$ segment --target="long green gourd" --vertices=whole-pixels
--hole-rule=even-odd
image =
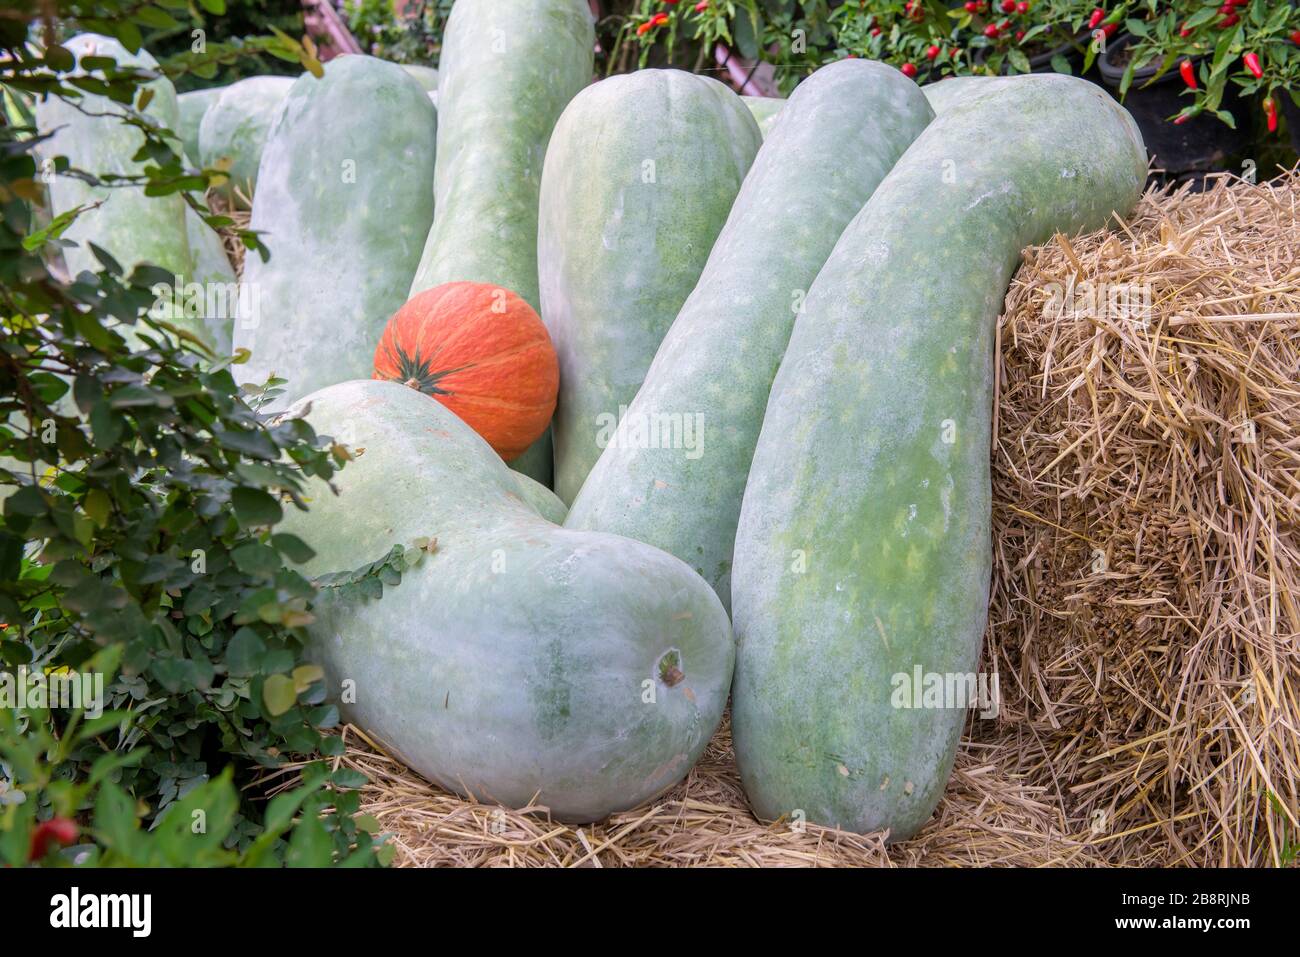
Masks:
[[[860,832],[889,829],[891,841],[911,836],[930,816],[948,778],[967,710],[956,695],[939,708],[912,689],[918,671],[923,685],[974,672],[985,625],[991,565],[990,464],[994,326],[1023,247],[1063,233],[1096,228],[1135,205],[1146,177],[1145,151],[1134,121],[1097,86],[1069,77],[1034,74],[956,103],[918,138],[844,233],[812,287],[775,381],[744,497],[735,550],[733,618],[739,644],[732,727],[742,782],[756,813],[767,820],[785,815]]]
[[[219,303],[235,304],[238,300],[237,277],[226,252],[220,235],[186,203],[185,221],[190,253],[193,264],[193,280],[204,289],[204,310],[202,318],[213,351],[219,356],[229,355],[232,350],[232,334],[236,308],[229,305],[223,309]],[[213,297],[213,310],[207,310],[207,291],[217,285],[224,286],[224,301]]]
[[[69,274],[101,269],[87,243],[91,241],[114,257],[128,274],[137,264],[150,263],[187,280],[192,272],[182,197],[178,194],[156,197],[146,196],[142,186],[92,186],[72,176],[52,175],[48,185],[52,211],[56,215],[83,205],[101,204],[82,212],[61,237],[76,245],[62,249]],[[79,102],[80,109],[56,97],[47,97],[35,107],[38,129],[55,134],[39,146],[43,163],[60,155],[68,157],[70,166],[92,174],[139,175],[145,165],[132,159],[144,140],[138,129],[114,117],[122,115],[125,108],[105,97],[87,94]],[[155,71],[158,62],[144,49],[132,55],[115,39],[94,34],[81,34],[62,44],[80,61],[86,57],[108,57],[125,67]],[[180,125],[176,95],[170,80],[160,75],[144,87],[154,93],[143,115],[174,131]],[[204,327],[181,322],[206,339]]]
[[[568,513],[564,504],[553,491],[525,474],[515,471],[511,472],[516,484],[516,489],[521,499],[543,517],[554,524],[562,525]]]
[[[200,125],[198,160],[207,168],[223,167],[229,177],[220,190],[239,206],[247,206],[244,200],[252,197],[255,191],[259,164],[269,131],[294,79],[280,76],[254,76],[227,85],[205,112]]]
[[[211,284],[219,284],[227,290],[225,301],[229,303],[237,302],[237,278],[219,234],[210,226],[186,202],[184,212],[187,237],[193,268],[193,280],[206,288]],[[186,161],[195,164],[199,155],[199,131],[205,112],[221,95],[225,87],[215,87],[178,94],[179,125],[176,131],[181,135]],[[234,311],[219,311],[202,316],[215,354],[223,356],[231,354]]]
[[[398,66],[363,54],[330,60],[320,80],[308,73],[294,81],[264,147],[250,227],[261,232],[272,257],[267,263],[251,252],[246,259],[243,280],[256,294],[256,314],[236,321],[233,345],[251,352],[248,362],[233,366],[238,382],[259,384],[274,373],[287,380],[285,403],[316,389],[371,374],[375,346],[388,319],[402,305],[433,215],[433,176],[436,127],[435,110],[421,86]]]
[[[715,80],[675,70],[644,70],[595,83],[573,99],[556,126],[547,155],[542,184],[538,244],[543,316],[560,360],[560,390],[552,428],[555,446],[555,491],[570,504],[601,453],[601,444],[639,388],[667,330],[696,283],[761,142],[756,122],[737,95]]]
[[[822,68],[798,86],[751,168],[699,280],[667,334],[612,444],[605,448],[572,505],[565,527],[606,530],[652,544],[690,563],[715,589],[725,605],[730,606],[732,552],[741,500],[772,383],[804,297],[842,232],[933,115],[915,83],[893,68],[872,61],[849,59]]]
[[[426,545],[422,560],[377,599],[356,600],[325,586],[313,609],[312,644],[347,718],[382,739],[427,779],[462,794],[519,808],[535,800],[561,820],[590,821],[639,804],[678,782],[698,758],[720,720],[730,685],[734,653],[728,617],[713,593],[684,563],[649,546],[612,535],[566,531],[545,520],[521,495],[517,477],[483,440],[443,405],[398,383],[364,379],[327,388],[303,400],[315,429],[354,449],[366,449],[333,479],[338,496],[317,481],[308,513],[291,510],[280,529],[298,534],[317,554],[302,570],[313,576],[359,568],[401,546]]]
[[[176,132],[180,135],[186,156],[193,162],[198,163],[200,155],[199,143],[199,133],[203,117],[209,108],[221,94],[225,87],[214,87],[178,94],[179,122]]]
[[[755,119],[764,140],[767,138],[776,120],[787,103],[787,99],[772,97],[761,97],[744,95],[740,98],[750,110]]]
[[[428,92],[435,92],[438,86],[439,78],[438,70],[432,67],[416,64],[400,64],[404,70],[416,80]]]
[[[237,281],[217,234],[177,195],[149,197],[136,187],[94,187],[69,177],[55,177],[50,186],[51,205],[59,212],[103,199],[103,206],[83,212],[63,237],[82,244],[62,251],[69,273],[100,268],[82,239],[90,239],[113,255],[127,269],[146,261],[174,273],[173,288],[190,289],[197,282],[206,303],[211,285],[229,286]],[[106,117],[92,116],[50,98],[37,107],[38,123],[43,130],[60,130],[42,148],[44,156],[67,155],[72,166],[96,173],[139,174],[143,167],[131,159],[143,139],[134,128]],[[220,356],[230,353],[233,312],[182,311],[185,305],[164,308],[163,315],[199,337]],[[77,56],[107,56],[140,69],[156,69],[157,63],[145,50],[130,55],[116,39],[85,33],[64,44]],[[154,93],[144,114],[172,130],[180,130],[185,122],[170,80],[160,76],[147,85]],[[102,97],[86,96],[81,106],[89,113],[121,113],[121,107]]]
[[[1014,81],[1016,77],[998,77],[962,76],[949,78],[922,86],[921,91],[926,97],[936,115],[944,114],[950,108],[973,94],[985,92],[1008,80]]]
[[[593,20],[586,0],[456,0],[446,26],[439,65],[436,212],[409,295],[455,280],[491,283],[510,289],[540,312],[537,253],[538,196],[548,141],[564,106],[592,79],[595,37]],[[551,480],[550,435],[545,434],[509,466],[549,486]]]

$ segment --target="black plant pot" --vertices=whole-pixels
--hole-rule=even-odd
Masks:
[[[1081,34],[1073,41],[1068,41],[1058,46],[1028,58],[1031,72],[1036,73],[1049,73],[1056,72],[1051,60],[1059,55],[1064,57],[1070,65],[1072,75],[1081,76],[1084,59],[1084,46],[1088,40],[1087,34]],[[975,64],[982,66],[986,60],[989,47],[979,47],[974,56]],[[1008,72],[1008,65],[1004,62],[1003,71],[1005,76]]]
[[[1122,102],[1137,122],[1148,151],[1157,166],[1173,175],[1239,168],[1239,160],[1251,141],[1249,126],[1252,114],[1230,84],[1219,107],[1231,113],[1238,124],[1235,130],[1210,113],[1202,113],[1178,125],[1169,119],[1187,105],[1187,99],[1181,95],[1184,85],[1177,71],[1172,69],[1151,83],[1157,68],[1150,66],[1137,70]],[[1126,65],[1114,62],[1133,39],[1131,35],[1123,34],[1110,43],[1097,59],[1097,66],[1104,84],[1116,98]]]

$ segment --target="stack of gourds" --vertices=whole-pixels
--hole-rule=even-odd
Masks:
[[[591,82],[593,25],[583,0],[457,0],[447,27],[434,99],[430,79],[368,56],[339,57],[323,74],[196,99],[185,120],[198,161],[210,166],[224,155],[272,255],[245,268],[259,308],[232,329],[242,381],[287,378],[285,405],[360,454],[286,526],[316,550],[304,569],[315,576],[348,570],[418,541],[425,555],[377,599],[324,587],[309,633],[348,717],[387,743],[430,780],[474,798],[521,806],[535,800],[563,820],[593,820],[652,798],[686,775],[718,725],[730,695],[740,773],[756,814],[908,836],[932,814],[953,761],[965,710],[899,705],[896,675],[972,673],[985,626],[991,555],[989,461],[994,321],[1024,245],[1099,225],[1135,204],[1145,178],[1145,155],[1133,121],[1096,86],[1061,75],[964,82],[924,91],[891,67],[851,58],[819,69],[783,104],[748,103],[715,80],[674,70],[648,70]],[[184,246],[179,209],[171,242]]]

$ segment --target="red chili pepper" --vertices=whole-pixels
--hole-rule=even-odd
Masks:
[[[1216,27],[1221,30],[1229,28],[1233,26],[1238,22],[1239,18],[1237,14],[1231,13],[1223,18]]]
[[[70,819],[57,817],[38,823],[31,836],[28,860],[34,862],[43,859],[49,851],[52,842],[64,846],[72,844],[77,838],[78,828],[75,822]]]
[[[1020,0],[1016,4],[1016,11],[1021,14],[1024,14],[1028,12],[1030,8],[1030,4],[1025,0]]]
[[[1108,38],[1114,35],[1117,31],[1119,27],[1119,23],[1108,23],[1101,27],[1104,36]]]
[[[1173,119],[1174,125],[1181,125],[1189,119],[1191,114],[1181,114]]]
[[[883,29],[879,27],[875,27],[870,31],[870,35],[874,37],[880,35]]]
[[[994,24],[989,24],[984,28],[983,33],[986,37],[995,38],[998,34],[998,27]]]
[[[665,13],[660,12],[653,15],[650,21],[653,25],[658,26],[668,22],[670,17]]]
[[[1095,29],[1106,15],[1105,10],[1101,8],[1097,8],[1092,11],[1088,24],[1088,30]]]
[[[937,59],[942,50],[936,45],[930,45],[926,51],[926,57],[931,60]]]
[[[701,0],[701,2],[697,3],[694,8],[695,12],[702,13],[708,9],[709,5],[709,0]]]
[[[1268,131],[1271,133],[1276,131],[1278,127],[1277,108],[1276,102],[1271,96],[1264,99],[1262,104],[1267,118]]]
[[[1016,0],[1003,0],[1000,6],[1003,12],[1009,13],[1014,12],[1016,5]]]
[[[978,4],[973,0],[968,0],[964,4],[964,9],[971,14],[978,12]]]
[[[902,65],[901,70],[902,73],[909,78],[915,78],[918,72],[917,68],[912,62],[907,62]]]
[[[1180,28],[1179,32],[1179,36],[1183,38],[1189,37],[1193,31],[1184,24]]]
[[[1254,77],[1258,79],[1263,77],[1263,73],[1258,56],[1255,52],[1248,52],[1243,57],[1243,61],[1246,68]]]
[[[1186,86],[1195,91],[1198,87],[1197,80],[1192,62],[1188,59],[1183,59],[1179,66],[1179,72]]]
[[[1015,39],[1018,43],[1023,40],[1026,31],[1022,30],[1017,30],[1015,34]]]
[[[1300,46],[1300,29],[1297,29],[1290,34],[1290,39],[1293,44]]]

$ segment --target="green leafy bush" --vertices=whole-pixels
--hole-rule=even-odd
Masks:
[[[288,37],[301,38],[305,33],[303,10],[300,0],[220,0],[210,4],[158,3],[150,9],[159,11],[149,16],[150,28],[142,32],[144,45],[161,61],[170,57],[194,53],[196,45],[228,50],[231,55],[220,58],[211,73],[190,71],[176,76],[176,85],[179,92],[211,86],[225,85],[246,76],[264,74],[297,75],[301,68],[296,60],[282,60],[272,57],[253,58],[240,54],[246,43],[280,32]]]
[[[344,14],[349,28],[360,44],[373,55],[396,62],[426,65],[436,64],[440,51],[442,33],[454,0],[344,0]]]
[[[15,866],[29,860],[135,865],[178,864],[372,863],[381,856],[373,822],[357,817],[359,776],[320,760],[341,752],[336,709],[324,702],[323,674],[303,655],[315,586],[285,564],[311,556],[306,543],[275,530],[285,508],[303,508],[306,478],[329,478],[349,457],[298,419],[270,419],[257,408],[281,383],[240,390],[230,373],[231,358],[212,356],[184,331],[158,316],[158,289],[174,282],[164,270],[141,265],[129,273],[92,243],[100,268],[66,280],[49,266],[77,209],[40,224],[43,191],[33,150],[40,138],[27,119],[31,98],[45,94],[76,100],[84,90],[137,109],[99,122],[131,122],[143,133],[142,175],[105,177],[55,161],[55,173],[158,196],[181,192],[216,226],[232,225],[196,203],[207,177],[183,166],[171,140],[138,111],[149,74],[99,63],[93,76],[57,76],[72,65],[50,22],[39,29],[40,49],[8,36],[0,53],[0,81],[7,107],[0,135],[0,621],[0,859]],[[68,33],[108,23],[119,38],[148,25],[137,4],[58,4],[69,17]],[[285,37],[243,43],[240,56],[262,50],[319,71],[312,52]],[[267,802],[267,778],[290,788]],[[254,233],[241,232],[249,250],[266,254]],[[306,762],[299,785],[284,767]],[[57,853],[74,832],[87,840]],[[208,47],[209,57],[227,57],[230,49]]]

